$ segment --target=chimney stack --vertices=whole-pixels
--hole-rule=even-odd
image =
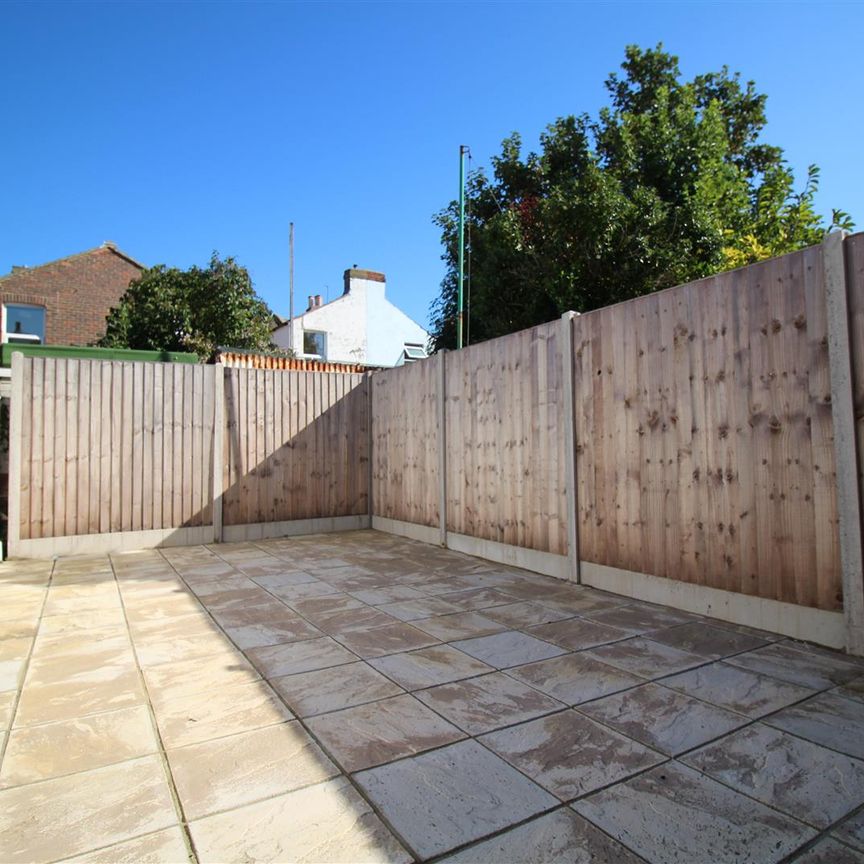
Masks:
[[[308,295],[308,303],[307,312],[319,307],[323,306],[322,295]]]

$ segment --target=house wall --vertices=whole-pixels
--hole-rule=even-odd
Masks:
[[[346,272],[347,290],[341,297],[320,307],[310,310],[274,332],[273,337],[275,344],[282,348],[290,348],[289,329],[293,326],[293,347],[299,353],[303,353],[303,330],[327,332],[326,361],[338,363],[361,363],[374,366],[391,367],[399,363],[405,342],[417,343],[425,346],[428,340],[427,332],[386,299],[383,275],[366,271],[350,270]],[[368,274],[370,278],[358,277],[358,273]]]
[[[37,267],[19,269],[0,279],[0,303],[19,303],[42,306],[46,309],[45,344],[82,345],[91,344],[104,334],[106,317],[111,307],[115,306],[131,281],[140,275],[142,268],[128,260],[108,244],[96,249]]]

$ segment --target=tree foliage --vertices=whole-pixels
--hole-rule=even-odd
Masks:
[[[542,133],[539,153],[524,154],[518,132],[503,141],[500,155],[492,159],[492,177],[481,170],[470,172],[466,195],[470,244],[470,334],[474,342],[544,322],[567,310],[585,311],[817,243],[828,226],[813,208],[820,173],[814,164],[800,192],[781,148],[763,143],[760,137],[766,123],[765,96],[726,68],[682,82],[677,59],[658,46],[654,50],[628,46],[621,74],[612,73],[605,82],[611,103],[593,119],[586,114],[559,118]],[[433,342],[438,347],[454,347],[457,304],[457,203],[453,202],[434,217],[441,230],[447,271],[439,298],[432,304]],[[850,227],[852,222],[843,211],[833,211],[831,226]]]
[[[118,304],[108,313],[106,332],[98,344],[106,347],[195,352],[203,359],[211,358],[218,346],[266,351],[273,348],[270,337],[271,311],[255,292],[247,270],[230,257],[221,260],[215,251],[205,269],[194,266],[187,270],[157,266],[143,271],[140,277],[132,282]]]

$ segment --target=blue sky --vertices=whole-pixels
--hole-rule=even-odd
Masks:
[[[389,298],[423,324],[443,274],[439,237],[430,217],[457,194],[459,143],[471,145],[475,166],[488,165],[504,137],[517,130],[531,148],[546,125],[560,115],[596,111],[605,101],[603,79],[620,65],[626,43],[652,46],[660,41],[680,58],[685,77],[729,65],[769,95],[767,141],[783,146],[800,179],[811,161],[822,167],[819,208],[843,207],[864,230],[864,186],[860,164],[864,117],[857,99],[864,5],[853,3],[278,3],[0,3],[0,171],[0,274],[17,264],[35,265],[112,240],[145,264],[204,265],[214,249],[247,265],[260,294],[280,314],[288,311],[288,224],[294,220],[296,233],[296,306],[304,308],[307,294],[339,295],[343,269],[355,265],[387,272]]]

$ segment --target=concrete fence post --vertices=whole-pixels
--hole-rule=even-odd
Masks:
[[[441,349],[438,353],[438,370],[439,374],[437,410],[438,444],[439,501],[439,533],[440,543],[443,547],[447,547],[447,510],[446,455],[447,446],[446,433],[446,349]]]
[[[367,506],[369,523],[368,527],[373,528],[374,510],[373,489],[374,485],[374,433],[375,435],[373,408],[373,372],[366,372],[365,377],[367,405],[367,441],[368,459],[367,482]]]
[[[21,510],[22,437],[23,405],[23,368],[25,360],[23,354],[16,352],[12,354],[11,366],[12,376],[9,415],[9,454],[8,488],[7,555],[11,558],[19,553]]]
[[[578,495],[576,458],[574,389],[573,368],[574,359],[573,332],[573,321],[579,314],[575,312],[570,311],[563,314],[561,320],[561,348],[560,353],[563,375],[565,459],[565,480],[567,511],[567,529],[569,572],[569,578],[578,584],[581,580],[578,529]]]
[[[862,543],[860,495],[858,484],[858,467],[853,396],[853,379],[850,342],[848,300],[844,248],[845,232],[835,232],[827,235],[822,245],[824,282],[826,302],[829,362],[839,530],[840,556],[842,575],[844,616],[846,625],[846,649],[851,654],[864,655],[864,579],[862,575]]]
[[[212,491],[213,539],[216,544],[222,541],[223,515],[223,495],[224,449],[225,427],[224,413],[225,391],[224,364],[216,363],[213,368],[214,414],[213,452],[212,469]]]

